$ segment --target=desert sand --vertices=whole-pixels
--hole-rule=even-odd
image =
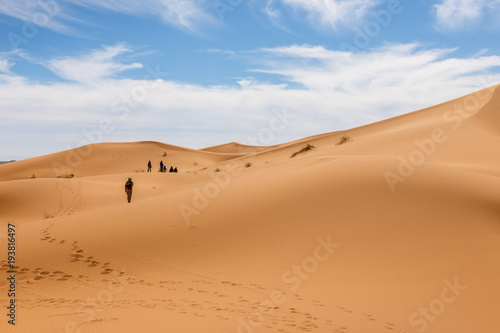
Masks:
[[[196,150],[156,142],[102,143],[1,165],[0,170],[0,239],[2,319],[0,332],[218,332],[238,333],[263,332],[454,332],[500,332],[500,86],[495,86],[446,103],[354,129],[324,134],[270,147],[254,147],[232,143]],[[8,223],[15,225],[16,239],[16,326],[8,324],[9,280],[7,257]],[[135,182],[131,204],[127,203],[123,185],[129,176]],[[157,172],[160,160],[179,169],[178,174]],[[148,159],[153,163],[153,173],[145,173]]]

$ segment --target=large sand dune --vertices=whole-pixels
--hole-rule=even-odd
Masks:
[[[0,324],[2,332],[408,332],[500,332],[500,318],[500,87],[496,86],[453,101],[355,129],[319,135],[271,147],[252,147],[234,143],[194,150],[153,142],[97,144],[0,166],[1,242],[6,245],[7,221],[16,225],[16,305],[16,326],[8,325],[6,315]],[[1,245],[2,306],[7,314],[6,247]],[[123,188],[126,178],[132,177],[135,185],[131,204],[127,204]],[[177,174],[156,172],[160,160],[179,169]],[[153,173],[145,173],[147,160],[153,161]],[[308,145],[315,147],[294,155]]]

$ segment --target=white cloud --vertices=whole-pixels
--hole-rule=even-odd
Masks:
[[[0,57],[0,72],[5,73],[10,73],[10,68],[15,64],[11,63],[8,59],[1,59]]]
[[[116,128],[110,133],[103,134],[103,141],[156,140],[196,148],[232,141],[248,142],[247,137],[256,135],[268,126],[274,110],[285,109],[296,117],[285,130],[275,134],[274,139],[260,144],[272,144],[289,141],[310,135],[349,128],[377,121],[449,100],[500,82],[500,75],[494,71],[500,66],[500,56],[484,56],[461,58],[453,57],[453,49],[424,49],[414,44],[390,45],[360,53],[341,52],[318,46],[298,45],[245,52],[246,56],[252,54],[258,66],[254,70],[273,74],[282,79],[280,83],[264,83],[254,79],[239,79],[236,85],[204,86],[168,81],[146,81],[110,77],[90,85],[79,78],[79,83],[40,84],[22,80],[0,81],[0,122],[12,125],[0,134],[0,140],[12,140],[18,143],[10,156],[0,158],[14,158],[16,150],[53,152],[85,143],[87,133],[98,129],[101,119],[109,119]],[[124,50],[123,46],[108,50],[93,51],[81,64],[85,64],[89,58],[105,63]],[[80,78],[81,72],[66,71],[64,75]],[[46,137],[50,134],[49,142],[38,143],[37,137]],[[99,69],[103,78],[110,71]]]
[[[79,19],[78,6],[85,7],[92,10],[104,10],[117,12],[128,15],[157,17],[168,24],[194,32],[199,32],[202,26],[208,24],[216,24],[217,20],[209,13],[212,9],[212,2],[208,0],[144,0],[140,1],[130,0],[51,0],[43,1],[21,0],[1,0],[0,5],[0,14],[11,16],[40,27],[44,27],[64,34],[77,35],[77,31],[70,25],[74,23],[86,23]]]
[[[285,16],[283,12],[279,6],[278,6],[281,2],[281,0],[267,0],[264,6],[262,2],[256,2],[256,6],[259,7],[259,11],[265,15],[270,21],[274,26],[280,29],[289,33],[294,33],[290,29],[286,27],[285,20]]]
[[[271,19],[277,16],[277,9],[270,4],[279,1],[283,5],[292,9],[306,14],[308,21],[314,26],[318,28],[338,29],[342,25],[357,23],[364,18],[369,11],[379,4],[381,0],[295,0],[268,0],[268,4],[266,7],[267,12],[271,14]]]
[[[73,0],[72,2],[78,5],[93,9],[104,9],[119,12],[130,15],[150,15],[159,17],[167,23],[172,25],[192,31],[198,32],[200,25],[208,24],[212,24],[216,22],[215,18],[207,12],[211,7],[211,2],[207,0],[145,0],[141,1],[129,0],[110,0],[106,1],[100,0]]]
[[[441,0],[441,3],[435,5],[436,23],[438,29],[448,31],[453,30],[470,29],[472,25],[476,24],[482,19],[488,19],[492,18],[496,20],[500,14],[500,0]]]
[[[27,23],[40,27],[44,27],[65,34],[76,34],[75,30],[70,27],[65,23],[75,21],[75,18],[69,14],[65,7],[65,4],[60,1],[51,0],[47,1],[17,0],[2,0],[0,3],[0,13],[9,16],[19,19]],[[21,34],[21,31],[14,31],[18,34]],[[36,30],[31,28],[30,32]]]
[[[275,1],[277,0],[268,0],[265,7],[261,10],[273,21],[280,20],[282,16],[281,11],[275,7]]]
[[[273,57],[269,61],[267,67],[256,69],[256,71],[280,75],[291,82],[298,83],[307,89],[321,91],[346,91],[347,87],[354,89],[361,87],[365,88],[369,85],[373,85],[380,81],[395,82],[401,83],[409,79],[416,78],[430,66],[437,65],[442,66],[446,61],[443,57],[448,55],[454,51],[453,49],[433,49],[429,50],[419,49],[418,44],[398,44],[384,46],[365,53],[356,53],[328,50],[320,46],[297,45],[261,50],[265,54],[271,53]],[[456,68],[447,73],[441,73],[447,75],[438,79],[447,81],[459,71],[463,70],[468,73],[471,64],[484,63],[481,59],[491,59],[498,60],[500,66],[500,58],[492,57],[488,58],[468,59],[464,65],[469,65],[462,69]],[[492,65],[488,62],[485,69]]]
[[[181,0],[173,1],[163,0],[162,3],[165,9],[162,13],[163,20],[182,27],[192,31],[198,31],[198,26],[201,24],[214,24],[218,21],[214,17],[206,12],[211,6],[211,2],[207,2],[202,0],[197,1],[189,0]]]
[[[291,45],[293,46],[282,47],[268,48],[264,48],[260,50],[266,53],[270,53],[280,57],[304,58],[307,59],[329,59],[334,60],[337,56],[345,57],[348,53],[336,51],[328,50],[321,46],[297,45]]]
[[[15,50],[4,52],[0,52],[0,73],[6,74],[2,77],[5,79],[7,75],[12,77],[16,76],[12,73],[11,69],[15,64],[14,60],[15,61],[22,59],[26,56],[22,50],[18,49],[13,49]]]
[[[78,9],[84,7],[90,10],[116,12],[127,15],[136,16],[142,16],[156,18],[172,26],[202,35],[206,26],[221,25],[215,6],[218,0],[145,0],[141,1],[131,0],[50,0],[43,1],[23,0],[2,0],[0,4],[0,13],[34,24],[39,27],[44,27],[61,33],[75,36],[80,34],[78,25],[95,23],[83,21]],[[323,29],[337,29],[343,26],[357,24],[375,7],[380,4],[383,0],[257,0],[253,4],[261,7],[261,11],[277,26],[282,30],[289,31],[284,22],[284,10],[297,12],[298,19],[302,19],[304,15],[313,27]],[[243,2],[227,2],[230,8]]]
[[[101,50],[95,50],[86,55],[75,57],[65,57],[51,60],[45,66],[51,70],[62,78],[69,80],[90,84],[95,83],[100,80],[111,77],[118,73],[130,69],[143,67],[140,63],[124,64],[116,61],[115,58],[121,54],[132,51],[122,44],[118,44],[114,46],[106,46]]]

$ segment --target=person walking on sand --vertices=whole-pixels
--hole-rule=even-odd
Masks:
[[[147,172],[151,172],[152,170],[152,165],[150,160],[148,163],[148,168]]]
[[[160,163],[160,172],[163,172],[164,167],[163,169],[163,167],[164,165],[162,160]]]
[[[132,192],[133,184],[132,178],[128,178],[127,182],[125,184],[125,191],[127,195],[127,198],[129,204],[131,201]]]

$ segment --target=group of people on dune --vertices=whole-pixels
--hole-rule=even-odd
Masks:
[[[125,191],[127,195],[127,200],[129,204],[131,201],[132,194],[133,184],[132,178],[128,178],[128,179],[125,184]],[[160,167],[159,172],[167,172],[167,168],[164,164],[162,160],[160,163]],[[178,171],[176,166],[175,169],[172,165],[169,170],[170,173],[177,173]],[[148,167],[147,172],[152,172],[152,164],[150,160],[148,163]]]
[[[167,172],[167,167],[168,166],[164,165],[163,161],[160,161],[160,167],[159,172]],[[178,172],[177,167],[173,168],[175,167],[171,166],[169,172],[172,173],[176,173]],[[146,172],[152,172],[152,165],[150,160],[148,163],[148,171]]]

